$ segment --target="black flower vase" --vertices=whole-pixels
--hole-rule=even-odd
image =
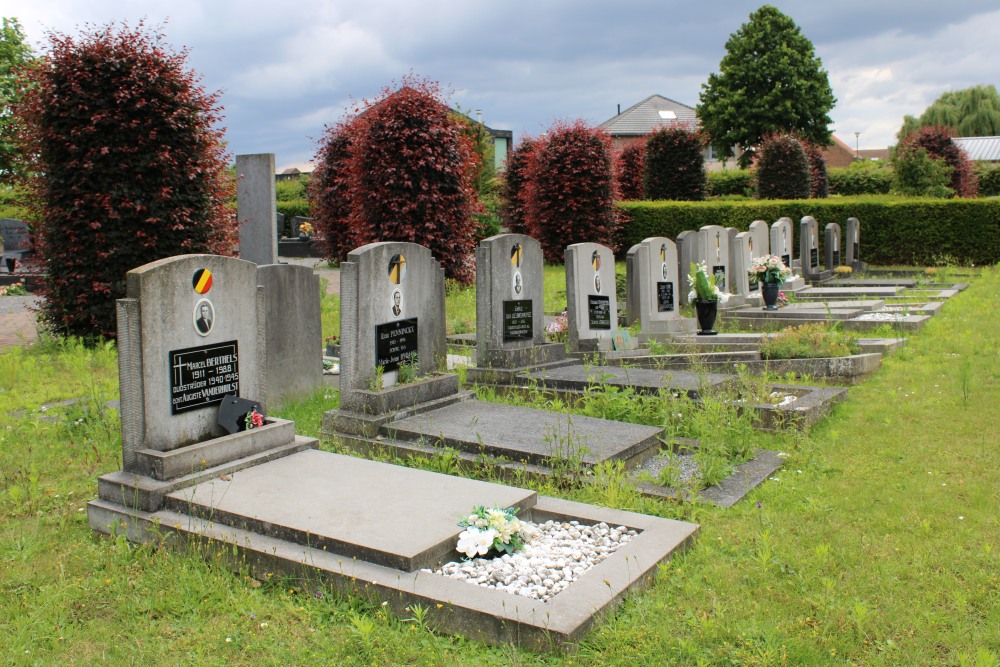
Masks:
[[[717,335],[717,332],[713,330],[714,325],[717,315],[718,300],[696,300],[695,304],[698,322],[701,329],[697,335]]]
[[[778,283],[765,283],[761,285],[762,295],[765,305],[763,310],[778,310],[777,302],[780,286]]]

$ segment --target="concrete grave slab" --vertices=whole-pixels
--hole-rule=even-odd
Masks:
[[[555,459],[578,459],[588,467],[603,461],[618,460],[628,461],[658,447],[664,434],[663,429],[640,425],[492,403],[469,401],[455,404],[432,412],[413,415],[387,423],[382,432],[395,439],[410,440],[424,439],[455,449],[541,465]]]
[[[800,300],[822,300],[881,299],[892,298],[901,295],[902,289],[895,286],[837,287],[810,287],[796,292],[796,298]]]
[[[262,534],[312,546],[407,572],[435,566],[452,558],[460,528],[456,524],[459,516],[477,505],[528,508],[538,502],[536,492],[464,478],[437,479],[434,475],[415,474],[412,469],[308,450],[222,478],[216,478],[168,495],[165,508]],[[373,502],[372,490],[378,488],[377,502]]]
[[[643,368],[630,368],[615,366],[591,366],[575,365],[523,375],[524,381],[537,384],[543,389],[581,391],[594,384],[600,383],[623,388],[628,387],[644,393],[653,393],[663,390],[685,394],[693,398],[698,396],[699,392],[725,385],[734,380],[731,376],[716,374],[702,374],[686,371],[666,371]]]
[[[91,528],[102,532],[123,531],[131,541],[223,548],[254,577],[265,579],[267,574],[284,573],[345,594],[361,594],[385,601],[390,612],[405,618],[414,604],[428,609],[426,622],[432,629],[490,643],[511,643],[534,650],[563,650],[571,648],[598,621],[622,601],[626,593],[648,587],[657,571],[657,567],[682,551],[692,541],[700,528],[693,524],[598,507],[542,496],[519,516],[538,523],[551,519],[591,525],[602,522],[639,531],[637,536],[546,603],[444,577],[423,570],[407,571],[334,552],[308,542],[291,541],[294,532],[278,535],[249,531],[221,522],[166,509],[123,515],[117,506],[101,500],[90,503]],[[292,486],[281,502],[283,509],[308,507],[329,526],[357,521],[324,495],[318,499]],[[399,474],[411,488],[434,489],[446,497],[458,478],[404,467]],[[325,476],[332,488],[351,483],[350,475],[358,476],[358,470],[342,469],[343,456],[321,452]],[[421,513],[418,526],[427,521],[442,528],[447,521],[457,522],[456,508],[446,503],[433,506],[433,514]],[[369,488],[383,488],[379,481],[388,464],[360,460]],[[246,481],[244,495],[251,495],[249,488],[266,489],[266,478]],[[259,507],[246,507],[239,511],[257,512]],[[389,530],[403,529],[395,522]],[[459,514],[470,508],[457,507]]]

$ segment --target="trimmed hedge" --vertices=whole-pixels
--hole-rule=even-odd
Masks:
[[[310,203],[305,199],[292,199],[294,200],[277,201],[276,206],[277,212],[284,214],[286,218],[286,222],[290,222],[291,218],[297,216],[311,217],[310,212]]]
[[[847,196],[864,195],[878,195],[889,194],[893,183],[894,173],[891,168],[830,168],[827,172],[830,194]]]
[[[979,183],[979,197],[993,197],[1000,196],[1000,166],[996,166],[989,163],[978,163],[975,169]]]
[[[714,224],[746,231],[752,221],[759,219],[772,223],[785,215],[794,221],[796,257],[798,253],[798,222],[804,215],[812,215],[819,222],[821,258],[825,224],[838,222],[845,233],[847,217],[857,217],[861,223],[861,260],[878,265],[933,265],[946,257],[965,264],[988,265],[1000,262],[1000,200],[903,198],[880,196],[835,199],[697,202],[622,202],[617,205],[626,218],[620,247],[626,249],[648,237],[657,236],[675,238],[680,232]]]
[[[709,196],[741,196],[754,197],[756,193],[756,187],[751,170],[724,170],[720,171],[707,171],[708,191]]]

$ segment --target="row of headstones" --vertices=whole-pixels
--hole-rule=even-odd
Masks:
[[[799,262],[796,262],[793,250],[793,221],[785,216],[769,226],[762,220],[752,221],[747,232],[715,225],[706,226],[697,231],[685,231],[678,234],[675,246],[678,274],[684,276],[688,274],[691,263],[705,262],[710,273],[715,275],[721,290],[743,297],[753,296],[760,286],[749,282],[748,273],[753,258],[777,254],[789,268],[797,267],[805,280],[817,279],[823,275],[820,263],[818,222],[811,216],[805,216],[800,220],[799,243]],[[842,253],[844,237],[841,226],[837,223],[830,223],[825,226],[824,261],[826,271],[832,271],[843,263],[851,267],[860,260],[860,224],[857,218],[852,217],[847,220],[847,238],[846,253]],[[663,246],[658,251],[662,259],[670,250],[670,246]],[[688,304],[687,290],[681,290],[681,304]],[[639,248],[638,244],[629,251],[630,255]]]

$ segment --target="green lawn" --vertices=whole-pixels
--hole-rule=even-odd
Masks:
[[[693,549],[663,568],[651,590],[632,597],[588,636],[575,655],[536,655],[508,646],[492,647],[429,632],[420,609],[407,622],[388,616],[376,602],[307,592],[301,581],[257,580],[193,553],[166,552],[94,536],[86,524],[85,502],[95,496],[97,476],[121,468],[118,414],[102,406],[117,393],[116,354],[112,345],[89,351],[75,344],[50,341],[0,352],[0,654],[5,664],[278,665],[321,664],[350,665],[957,665],[1000,665],[1000,481],[997,427],[1000,410],[1000,270],[988,269],[864,383],[851,388],[848,399],[810,433],[766,437],[766,444],[788,453],[785,467],[734,509],[681,505],[642,499],[609,470],[603,484],[567,491],[541,487],[574,499],[695,521],[703,528]],[[322,411],[336,404],[333,392],[282,411],[296,419],[299,432],[316,432]],[[325,316],[324,335],[336,334],[337,319]],[[448,322],[464,318],[450,296]],[[84,399],[73,406],[40,407],[68,398]]]

